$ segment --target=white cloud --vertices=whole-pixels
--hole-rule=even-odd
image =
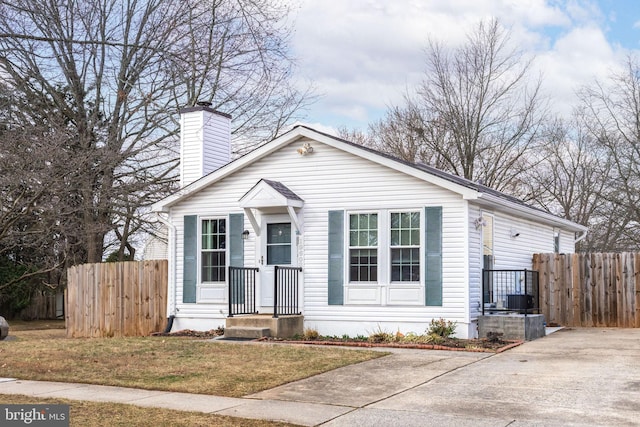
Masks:
[[[311,110],[308,118],[335,127],[343,125],[364,129],[368,123],[380,118],[388,105],[401,103],[405,90],[414,88],[423,76],[425,56],[424,52],[429,36],[454,47],[464,42],[467,34],[480,20],[495,17],[511,31],[513,45],[537,57],[536,66],[544,71],[545,87],[565,103],[572,99],[576,84],[586,83],[594,76],[603,76],[613,66],[619,53],[606,39],[603,26],[610,24],[593,1],[583,0],[456,0],[452,1],[386,0],[301,0],[301,7],[296,19],[296,31],[293,41],[296,56],[300,59],[300,76],[313,80],[322,98]]]
[[[581,86],[590,84],[596,79],[604,79],[620,62],[620,53],[613,50],[601,29],[593,26],[587,27],[576,27],[563,36],[559,38],[551,50],[540,53],[536,59],[536,66],[544,73],[543,78],[544,86],[548,94],[553,95],[553,105],[557,112],[567,114],[576,103],[575,91]]]

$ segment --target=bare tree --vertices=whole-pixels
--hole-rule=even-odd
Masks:
[[[208,99],[216,108],[234,115],[234,133],[243,146],[258,143],[271,137],[292,120],[304,105],[309,94],[295,89],[290,82],[293,62],[288,52],[289,29],[281,19],[289,10],[286,4],[264,0],[150,0],[127,2],[112,0],[61,1],[37,0],[0,0],[0,73],[20,102],[22,128],[40,121],[66,137],[57,151],[48,153],[50,162],[60,168],[50,177],[58,182],[59,218],[51,232],[64,237],[68,262],[101,262],[109,236],[115,236],[119,255],[132,252],[131,237],[145,226],[143,209],[170,191],[176,179],[177,153],[176,141],[178,108]]]
[[[25,121],[20,103],[4,85],[0,86],[0,297],[5,289],[17,283],[50,277],[65,262],[67,249],[59,228],[58,214],[65,209],[58,194],[64,190],[66,176],[74,169],[73,162],[81,160],[66,158],[65,148],[68,136],[64,131],[64,126],[51,126],[51,118],[42,117],[38,120],[29,120],[29,127],[19,125]],[[55,157],[62,161],[56,163],[49,160]]]
[[[621,226],[612,216],[614,211],[609,200],[612,191],[611,182],[614,178],[611,170],[612,160],[608,152],[590,133],[587,126],[588,121],[581,110],[576,110],[571,121],[556,120],[550,123],[543,132],[545,144],[539,146],[535,154],[537,158],[537,166],[524,172],[520,180],[519,187],[523,192],[523,198],[546,211],[578,223],[590,226],[590,231],[585,240],[580,243],[580,250],[597,251],[614,250],[620,235]]]
[[[465,44],[453,50],[432,39],[427,50],[427,68],[424,79],[414,94],[406,94],[406,106],[392,108],[384,119],[370,127],[370,137],[373,144],[406,160],[423,162],[500,190],[508,190],[518,175],[527,168],[526,152],[537,142],[544,111],[540,94],[540,78],[531,85],[529,77],[531,61],[525,60],[522,53],[510,47],[510,34],[503,30],[496,20],[481,23],[468,36]]]
[[[622,71],[612,73],[606,81],[597,81],[592,85],[582,88],[580,94],[585,110],[586,118],[585,123],[591,136],[606,150],[611,159],[611,178],[607,183],[610,189],[603,197],[610,206],[608,224],[615,224],[611,246],[616,250],[636,250],[640,244],[640,64],[636,57],[628,57]]]

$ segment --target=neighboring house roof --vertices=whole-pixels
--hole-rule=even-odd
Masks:
[[[324,133],[300,124],[278,138],[264,144],[224,166],[181,189],[172,195],[153,205],[153,210],[158,212],[167,211],[172,206],[202,189],[244,167],[301,138],[308,138],[392,168],[460,194],[464,200],[472,200],[481,206],[506,210],[527,218],[551,224],[576,232],[585,232],[588,228],[574,222],[551,214],[529,205],[519,199],[470,180],[451,174],[421,163],[412,163],[364,146]],[[262,180],[288,199],[301,199],[281,183],[264,179]]]

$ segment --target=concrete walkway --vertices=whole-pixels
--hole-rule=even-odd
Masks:
[[[440,426],[640,426],[640,329],[565,329],[544,338],[524,344],[501,354],[394,349],[390,356],[339,369],[241,398],[233,398],[77,384],[0,379],[0,394],[21,394],[33,396],[126,403],[142,406],[194,411],[239,417],[283,421],[306,426]]]

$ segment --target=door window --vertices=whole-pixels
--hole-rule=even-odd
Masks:
[[[292,235],[291,230],[291,223],[271,223],[267,225],[267,265],[291,265],[291,239]]]

